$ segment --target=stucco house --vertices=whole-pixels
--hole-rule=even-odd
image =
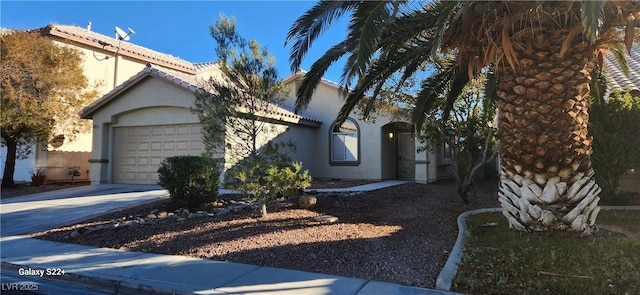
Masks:
[[[204,151],[198,117],[191,110],[194,104],[195,94],[205,80],[220,73],[214,62],[194,64],[184,60],[94,32],[90,28],[52,24],[38,30],[57,44],[78,49],[83,53],[85,74],[91,83],[97,83],[103,96],[83,109],[81,117],[92,120],[92,133],[81,136],[73,142],[66,141],[60,146],[54,147],[46,143],[40,145],[31,159],[27,159],[16,173],[15,180],[25,179],[25,167],[40,167],[49,169],[49,180],[69,180],[68,169],[76,165],[82,174],[75,179],[89,179],[92,184],[109,183],[125,183],[156,184],[157,170],[161,161],[168,156],[185,154],[198,155]],[[450,176],[451,159],[443,152],[416,152],[418,145],[412,123],[403,115],[385,114],[366,120],[353,116],[340,126],[335,126],[335,120],[344,98],[338,84],[325,80],[319,85],[308,108],[301,114],[292,113],[295,100],[295,92],[305,72],[297,72],[284,79],[288,89],[284,102],[261,115],[263,119],[273,126],[273,132],[264,135],[263,143],[273,140],[291,140],[298,146],[292,158],[303,163],[313,177],[333,179],[403,179],[426,183]],[[227,161],[227,168],[234,163]]]
[[[302,113],[296,114],[292,111],[295,100],[295,91],[304,76],[302,71],[283,79],[289,90],[283,103],[260,114],[261,119],[267,121],[273,131],[262,135],[261,142],[291,140],[297,147],[291,155],[294,160],[301,161],[313,177],[336,179],[405,179],[420,182],[429,182],[448,175],[448,160],[428,152],[417,153],[413,125],[405,119],[389,114],[380,115],[373,119],[367,120],[351,117],[343,124],[336,126],[335,120],[343,99],[339,85],[326,80],[319,85],[308,108]],[[198,155],[204,152],[198,116],[192,112],[196,91],[202,88],[203,77],[181,73],[150,65],[81,111],[81,117],[93,120],[93,149],[91,157],[91,183],[130,183],[151,184],[157,182],[157,169],[164,158],[174,155]],[[227,168],[233,165],[224,154],[215,156],[225,158]]]
[[[79,50],[83,57],[83,65],[84,73],[91,85],[95,85],[99,93],[103,95],[143,69],[150,63],[162,66],[171,70],[192,75],[205,74],[211,70],[213,63],[205,63],[195,64],[170,55],[154,51],[132,43],[91,31],[91,24],[84,28],[72,25],[50,24],[42,28],[33,29],[51,40],[57,45],[69,47]],[[74,176],[75,180],[89,180],[91,171],[89,161],[92,145],[92,134],[79,134],[73,142],[67,139],[54,145],[42,141],[32,148],[33,152],[27,159],[17,160],[14,181],[31,181],[29,171],[39,167],[48,169],[47,181],[69,181],[73,177],[69,173],[71,167],[78,167],[79,176]],[[3,147],[1,152],[2,168],[6,160],[6,148]],[[11,30],[6,29],[2,31],[10,34]]]

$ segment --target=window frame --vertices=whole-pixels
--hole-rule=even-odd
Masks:
[[[350,121],[355,125],[356,131],[356,146],[357,144],[356,153],[356,160],[334,160],[334,135],[341,134],[346,134],[343,132],[334,132],[335,126],[336,128],[337,120],[333,121],[331,125],[328,133],[329,139],[329,156],[329,164],[332,166],[357,166],[361,164],[361,134],[360,127],[356,120],[350,117],[348,117],[344,122]]]

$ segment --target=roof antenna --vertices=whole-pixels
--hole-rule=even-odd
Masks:
[[[114,72],[113,88],[117,87],[118,65],[118,55],[121,48],[121,42],[122,40],[127,41],[130,39],[130,35],[136,34],[135,33],[135,31],[130,28],[128,28],[129,33],[125,33],[123,30],[116,26],[115,28],[116,38],[117,40],[118,38],[118,44],[117,49],[115,53]]]
[[[128,30],[130,32],[126,33],[123,30],[116,26],[115,29],[115,38],[121,41],[123,41],[121,40],[127,41],[130,39],[130,35],[136,34],[135,33],[135,31],[129,27]]]

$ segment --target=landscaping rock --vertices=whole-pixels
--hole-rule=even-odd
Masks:
[[[328,215],[324,215],[316,217],[313,220],[317,222],[324,223],[334,223],[338,221],[338,218],[334,216]]]
[[[317,198],[315,196],[309,195],[304,195],[299,197],[299,204],[302,209],[309,209],[314,208],[317,202]]]
[[[223,208],[217,212],[216,215],[222,215],[230,213],[232,211],[228,208]]]

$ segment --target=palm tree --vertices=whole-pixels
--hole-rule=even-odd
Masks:
[[[597,216],[600,189],[593,178],[590,156],[592,139],[587,135],[590,73],[595,64],[601,63],[606,50],[614,50],[622,57],[624,47],[630,49],[640,12],[640,1],[435,1],[416,6],[415,2],[321,1],[294,22],[285,42],[293,42],[290,59],[292,70],[297,70],[313,41],[339,17],[351,12],[348,33],[344,40],[332,47],[312,65],[297,93],[297,111],[307,105],[316,86],[327,69],[344,55],[347,61],[343,71],[342,83],[345,88],[352,89],[338,117],[342,121],[358,103],[368,99],[371,107],[384,82],[394,75],[400,75],[402,80],[414,75],[434,58],[445,53],[454,53],[458,61],[448,68],[423,81],[414,112],[416,126],[421,126],[425,112],[433,107],[443,89],[447,90],[446,103],[449,110],[462,89],[475,75],[488,68],[494,71],[494,84],[487,86],[499,97],[500,167],[500,184],[498,196],[511,227],[517,230],[567,230],[589,235]]]

